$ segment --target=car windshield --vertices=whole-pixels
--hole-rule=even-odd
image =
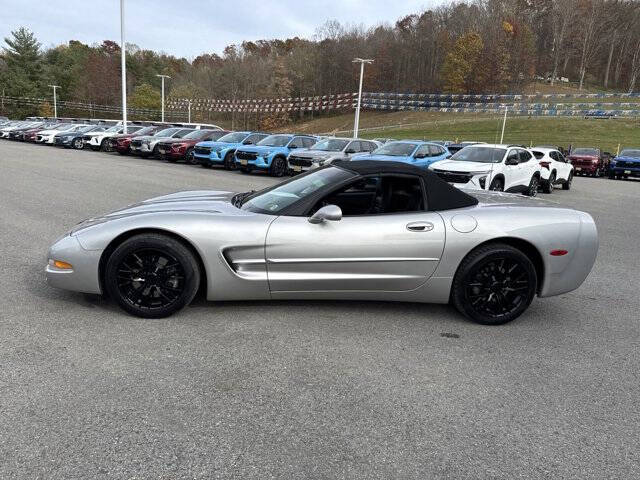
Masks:
[[[504,156],[506,149],[502,148],[482,147],[475,147],[469,146],[464,148],[463,148],[454,154],[451,158],[451,160],[465,161],[483,163],[500,163]]]
[[[406,156],[411,155],[417,146],[417,144],[411,143],[388,143],[377,149],[372,154],[382,155],[395,156]]]
[[[210,134],[213,130],[196,130],[189,133],[183,137],[181,138],[188,139],[200,139],[205,137]]]
[[[117,132],[121,130],[123,128],[120,126],[112,126],[105,131],[108,132]],[[129,131],[131,127],[128,127],[128,129]]]
[[[249,134],[248,133],[240,132],[234,132],[226,134],[218,139],[219,142],[228,143],[239,143],[243,141]]]
[[[255,145],[261,146],[282,147],[288,144],[292,137],[288,135],[270,135],[259,142]]]
[[[241,209],[256,213],[277,214],[282,210],[290,205],[328,185],[336,184],[355,176],[355,173],[336,167],[331,167],[313,171],[312,173],[295,178],[295,179],[254,195],[241,205]]]
[[[342,151],[346,147],[350,140],[331,139],[327,139],[319,142],[312,146],[310,150],[329,151],[335,152]]]
[[[598,156],[598,151],[597,149],[589,148],[576,148],[571,151],[571,155],[583,155],[594,156]]]
[[[161,130],[154,134],[154,136],[161,137],[169,137],[171,136],[180,130],[180,128],[169,128]]]
[[[636,158],[640,158],[640,149],[623,149],[619,156],[629,157]]]
[[[59,131],[61,130],[65,130],[67,129],[72,125],[68,124],[61,124],[57,126],[51,129],[54,130]]]
[[[127,127],[127,134],[130,134],[135,133],[139,136],[144,135],[152,135],[156,127],[143,127],[138,126],[134,127]],[[106,131],[110,131],[110,128],[109,130]]]
[[[79,132],[88,132],[97,130],[99,127],[92,125],[88,126],[85,126],[80,128],[75,131]]]

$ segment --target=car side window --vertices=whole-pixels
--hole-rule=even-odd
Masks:
[[[361,146],[360,142],[356,141],[352,141],[346,146],[345,150],[345,154],[347,152],[353,153],[357,153],[361,151]]]
[[[242,143],[245,145],[252,145],[266,137],[264,135],[256,134],[252,134],[247,137]]]
[[[300,137],[296,137],[289,143],[288,147],[292,149],[301,148],[303,147],[303,139]]]
[[[509,151],[507,157],[506,156],[506,161],[513,161],[511,160],[519,161],[519,158],[518,151],[514,149],[513,149]]]
[[[329,194],[314,206],[312,213],[327,205],[336,205],[341,208],[344,216],[375,215],[422,211],[425,210],[424,194],[420,178],[416,176],[405,176],[377,175],[359,179],[340,189]]]
[[[556,155],[556,160],[563,163],[567,163],[567,161],[563,154],[559,152],[554,152]]]
[[[421,145],[416,151],[414,155],[414,158],[425,158],[430,156],[429,145]]]
[[[444,150],[440,147],[435,145],[431,145],[429,146],[430,156],[435,157],[442,155],[444,152]]]
[[[519,163],[525,163],[529,161],[532,157],[531,153],[525,150],[520,150],[519,153]]]
[[[362,146],[363,146],[362,151],[370,152],[374,151],[377,147],[377,145],[375,143],[366,141],[368,142],[361,142]]]

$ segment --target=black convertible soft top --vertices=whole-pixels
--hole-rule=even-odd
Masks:
[[[447,183],[432,171],[419,168],[402,162],[386,161],[364,160],[360,161],[356,160],[350,161],[336,161],[330,164],[353,172],[360,175],[385,174],[402,174],[417,175],[423,178],[426,189],[428,209],[433,211],[454,209],[472,206],[478,204],[478,200],[472,196]]]

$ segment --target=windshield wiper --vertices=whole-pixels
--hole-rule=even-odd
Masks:
[[[232,204],[237,208],[241,207],[244,202],[245,199],[257,191],[255,190],[245,192],[236,194],[232,198]]]

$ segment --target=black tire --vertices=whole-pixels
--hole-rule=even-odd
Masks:
[[[240,172],[244,174],[248,174],[252,171],[248,168],[244,167],[240,167]]]
[[[494,178],[491,183],[489,187],[489,190],[496,191],[504,191],[504,181],[500,178]]]
[[[539,178],[536,174],[531,178],[529,186],[527,189],[524,193],[526,195],[530,197],[534,197],[537,195],[539,184]]]
[[[211,168],[211,163],[204,161],[203,161],[200,163],[201,167],[209,169]]]
[[[92,146],[94,145],[90,146],[91,150],[94,151],[99,151],[101,147],[99,146]]]
[[[570,172],[569,175],[568,179],[562,184],[562,189],[565,190],[570,190],[572,182],[573,176],[573,172]]]
[[[223,161],[223,165],[226,170],[235,170],[236,166],[234,156],[234,152],[229,151],[225,156]]]
[[[123,155],[128,155],[129,152],[127,151],[122,151],[118,150],[118,154],[122,155],[125,156]]]
[[[556,180],[556,173],[553,171],[550,175],[549,179],[543,185],[543,192],[549,194],[553,193],[554,185],[554,184]]]
[[[608,178],[613,180],[617,179],[617,177],[613,172],[609,172],[608,174]]]
[[[189,148],[185,153],[185,162],[191,165],[195,165],[198,163],[197,160],[194,155],[194,150],[193,148]]]
[[[488,325],[499,325],[507,323],[519,317],[530,305],[537,291],[537,275],[533,262],[521,251],[506,244],[495,243],[482,246],[469,253],[461,263],[454,278],[451,294],[452,303],[460,312],[476,323]]]
[[[284,176],[287,172],[287,167],[286,160],[282,157],[275,157],[272,161],[272,163],[269,170],[269,174],[274,177],[280,177]]]
[[[75,138],[72,143],[72,147],[77,150],[82,150],[84,146],[84,142],[83,142],[82,138]]]
[[[107,261],[104,274],[104,284],[109,295],[128,313],[144,318],[162,318],[172,315],[190,303],[198,291],[200,280],[200,273],[197,260],[185,245],[171,237],[160,234],[149,233],[134,236],[126,240],[115,249]]]
[[[110,152],[111,150],[110,144],[107,138],[106,138],[102,140],[101,143],[99,150],[101,150],[105,152]]]

